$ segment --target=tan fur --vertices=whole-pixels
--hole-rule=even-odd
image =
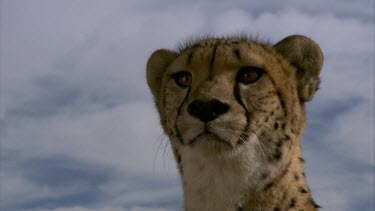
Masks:
[[[147,64],[147,80],[154,97],[164,131],[170,138],[172,148],[180,171],[184,192],[185,210],[191,211],[210,210],[317,210],[318,206],[312,199],[304,177],[302,153],[299,142],[305,126],[304,103],[311,100],[319,84],[319,74],[322,66],[323,56],[318,45],[307,37],[296,35],[286,38],[275,45],[264,44],[244,38],[209,38],[196,41],[185,46],[178,52],[162,49],[153,53]],[[215,100],[229,107],[222,115],[212,114],[214,119],[207,122],[202,121],[189,110],[193,101],[208,102]],[[265,72],[255,83],[246,84],[237,80],[240,68],[255,67]],[[173,75],[181,71],[191,74],[191,84],[187,87],[182,87],[173,79]]]

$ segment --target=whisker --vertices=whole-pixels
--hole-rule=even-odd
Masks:
[[[165,170],[166,156],[167,148],[169,143],[168,140],[164,146],[163,153],[163,167]]]
[[[155,172],[155,168],[157,156],[159,153],[159,151],[162,145],[164,140],[165,140],[166,134],[164,133],[162,134],[158,137],[157,142],[154,143],[153,149],[155,149],[155,145],[158,143],[159,143],[154,157],[153,167],[153,171]]]

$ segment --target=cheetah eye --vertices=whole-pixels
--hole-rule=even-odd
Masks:
[[[181,71],[176,73],[175,73],[170,76],[174,79],[174,80],[176,84],[184,88],[185,88],[189,87],[192,81],[192,77],[191,74],[185,71]]]
[[[257,80],[261,78],[264,73],[264,70],[260,68],[248,66],[246,67],[241,67],[237,74],[237,81],[246,84],[248,84],[256,82]]]

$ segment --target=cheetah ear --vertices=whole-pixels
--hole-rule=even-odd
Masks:
[[[177,53],[166,49],[160,49],[156,51],[150,56],[150,57],[147,63],[147,81],[152,93],[156,99],[158,96],[163,74],[167,68],[171,63],[177,56]]]
[[[278,53],[280,53],[290,64],[296,68],[297,72],[296,71],[297,81],[297,86],[299,97],[302,102],[310,101],[318,88],[320,80],[319,76],[323,63],[323,55],[319,45],[310,39],[304,36],[300,35],[293,35],[285,38],[276,44],[274,47]]]

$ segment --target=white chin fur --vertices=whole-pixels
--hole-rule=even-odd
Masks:
[[[201,134],[205,132],[205,126],[203,125],[198,127],[193,127],[185,131],[181,134],[183,139],[184,143],[187,143],[186,144],[194,142],[195,139]]]

